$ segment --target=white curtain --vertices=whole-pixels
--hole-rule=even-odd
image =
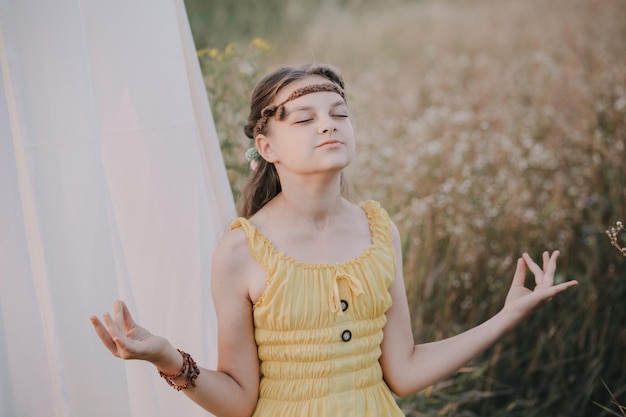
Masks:
[[[216,359],[215,320],[210,291],[209,265],[214,244],[236,214],[182,0],[0,0],[0,417],[199,416],[208,415],[183,395],[169,388],[150,364],[138,361],[125,362],[113,357],[99,341],[87,317],[111,310],[114,299],[125,299],[137,321],[153,332],[167,337],[174,345],[188,352],[203,366],[214,368]]]

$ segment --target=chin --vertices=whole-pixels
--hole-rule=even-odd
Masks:
[[[334,171],[338,172],[341,171],[349,166],[352,161],[350,160],[348,161],[338,161],[335,163],[329,164],[326,166],[322,168],[322,170],[327,171]]]

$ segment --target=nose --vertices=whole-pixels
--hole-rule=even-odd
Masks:
[[[337,128],[334,120],[330,117],[326,117],[321,120],[319,125],[318,132],[320,134],[329,134],[333,133],[337,131]]]
[[[320,129],[320,134],[324,134],[333,133],[337,131],[337,128],[335,127],[329,128],[331,127],[326,127],[328,128]]]

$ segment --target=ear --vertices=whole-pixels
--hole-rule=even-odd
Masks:
[[[263,134],[256,135],[255,142],[256,148],[263,159],[270,163],[275,163],[278,159],[278,157],[274,151],[272,144],[270,140],[267,136]]]

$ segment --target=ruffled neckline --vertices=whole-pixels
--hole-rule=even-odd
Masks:
[[[287,254],[283,251],[277,249],[272,241],[253,224],[248,220],[244,218],[239,218],[234,222],[246,222],[256,235],[260,238],[270,254],[274,255],[279,259],[288,262],[294,266],[309,269],[330,269],[347,267],[359,263],[365,258],[367,258],[376,247],[376,242],[378,237],[377,226],[377,219],[375,213],[374,206],[379,204],[372,200],[368,200],[363,202],[358,203],[358,206],[363,209],[368,219],[368,225],[370,233],[370,244],[367,248],[354,258],[345,261],[334,263],[309,263],[301,261]]]

